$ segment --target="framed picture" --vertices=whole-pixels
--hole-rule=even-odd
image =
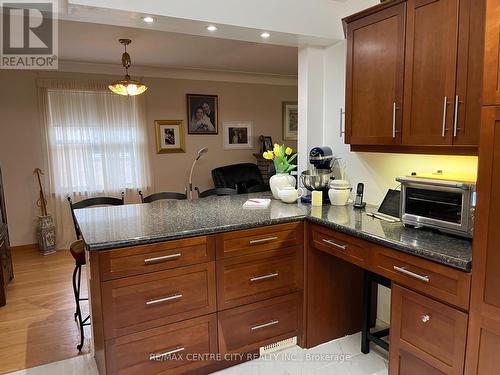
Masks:
[[[185,153],[185,133],[184,124],[183,120],[156,120],[155,123],[156,131],[156,135],[157,153]]]
[[[188,134],[204,134],[213,135],[218,134],[218,95],[212,95],[187,94],[188,126]]]
[[[223,127],[223,133],[224,149],[232,150],[239,149],[252,149],[253,147],[252,122],[248,121],[240,121],[238,122],[224,122]]]
[[[298,106],[297,102],[282,102],[282,110],[283,132],[283,140],[297,140],[298,126]]]
[[[263,147],[264,148],[263,152],[268,151],[274,150],[273,149],[274,145],[273,144],[272,137],[270,136],[264,136]]]

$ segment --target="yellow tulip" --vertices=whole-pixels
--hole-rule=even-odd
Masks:
[[[281,156],[281,149],[279,145],[277,144],[274,145],[274,150],[273,150],[275,155],[277,156]]]
[[[267,151],[263,153],[263,157],[268,160],[272,160],[273,158],[273,152],[271,151]]]
[[[292,149],[289,147],[287,147],[285,151],[286,156],[287,155],[291,155],[292,153]]]

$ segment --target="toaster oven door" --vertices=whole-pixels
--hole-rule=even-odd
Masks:
[[[404,187],[402,206],[403,222],[418,226],[427,226],[446,230],[457,233],[467,232],[468,225],[469,199],[468,200],[469,191],[458,188],[443,187],[437,186],[426,186],[409,184]]]

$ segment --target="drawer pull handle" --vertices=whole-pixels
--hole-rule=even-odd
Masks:
[[[335,242],[331,240],[325,239],[321,240],[325,243],[335,247],[341,250],[345,251],[347,249],[347,245],[342,245]]]
[[[164,359],[167,357],[177,353],[183,352],[186,349],[183,347],[179,347],[172,350],[162,353],[155,354],[150,357],[150,360],[160,361]]]
[[[251,244],[258,244],[271,241],[278,239],[278,237],[274,236],[275,237],[270,237],[261,239],[251,240],[248,242]]]
[[[177,300],[183,297],[183,295],[181,294],[175,294],[173,295],[157,299],[151,300],[146,301],[146,305],[148,306],[171,301]]]
[[[424,324],[425,323],[429,322],[431,318],[430,315],[426,314],[425,314],[421,316],[421,320]]]
[[[274,320],[261,324],[253,326],[251,328],[252,331],[258,330],[264,328],[278,324],[280,322],[277,320]]]
[[[407,269],[403,267],[393,266],[394,270],[398,272],[402,273],[409,276],[427,283],[431,282],[430,281],[430,277],[428,276],[423,276],[408,270]]]
[[[264,280],[265,280],[278,277],[279,273],[275,272],[277,273],[271,273],[266,275],[260,276],[258,276],[250,278],[250,281],[253,282]]]
[[[174,253],[176,254],[172,254],[158,257],[150,258],[146,258],[144,261],[145,265],[150,264],[158,263],[166,261],[174,260],[180,257],[181,257],[181,253]]]

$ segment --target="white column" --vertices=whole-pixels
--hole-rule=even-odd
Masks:
[[[324,106],[324,52],[323,48],[304,47],[300,47],[298,55],[298,107],[299,123],[298,144],[299,160],[298,171],[299,175],[304,170],[309,168],[308,157],[309,151],[313,146],[323,146],[323,128]]]

